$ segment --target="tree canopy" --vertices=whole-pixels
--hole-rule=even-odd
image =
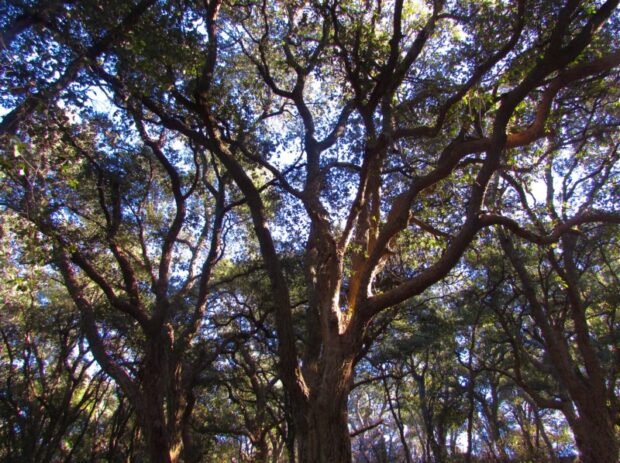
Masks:
[[[359,461],[557,460],[565,453],[578,452],[584,462],[616,462],[620,446],[618,299],[619,235],[620,17],[616,1],[458,0],[331,1],[179,0],[110,1],[12,0],[2,4],[0,157],[3,283],[0,432],[8,444],[1,458],[65,459],[100,458],[162,462],[227,460],[234,453],[254,461],[346,462]]]

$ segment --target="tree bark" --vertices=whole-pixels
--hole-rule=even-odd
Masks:
[[[176,463],[180,458],[182,447],[182,431],[181,420],[185,406],[181,399],[180,392],[173,383],[181,379],[172,374],[175,372],[174,363],[170,351],[170,339],[167,339],[166,333],[162,332],[155,336],[148,344],[143,371],[143,402],[138,412],[145,431],[145,440],[148,450],[150,463]]]
[[[175,463],[179,461],[182,449],[182,436],[180,429],[174,430],[167,426],[163,407],[154,398],[146,399],[141,411],[140,416],[143,428],[145,432],[145,440],[150,463]]]
[[[606,411],[599,414],[595,410],[591,410],[582,414],[578,419],[578,423],[572,427],[575,437],[575,442],[580,454],[580,463],[618,463],[619,445],[618,440],[612,424]]]
[[[353,368],[353,361],[334,352],[325,359],[319,387],[317,393],[311,395],[300,421],[298,437],[298,454],[300,463],[346,463],[351,461],[351,443],[348,425],[348,396],[350,391]]]
[[[306,424],[305,432],[299,435],[298,445],[299,459],[300,463],[317,463],[340,462],[346,463],[351,461],[351,444],[349,436],[347,403],[346,396],[329,400],[322,398],[310,406],[305,418]]]

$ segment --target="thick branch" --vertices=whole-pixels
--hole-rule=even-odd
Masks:
[[[126,371],[113,360],[106,350],[106,348],[97,328],[93,309],[91,305],[85,297],[72,268],[69,257],[64,251],[56,250],[57,257],[56,260],[70,295],[81,314],[84,327],[91,351],[102,369],[115,380],[131,400],[137,403],[142,400],[138,387]]]

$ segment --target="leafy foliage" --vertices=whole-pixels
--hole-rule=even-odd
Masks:
[[[616,1],[375,1],[135,0],[126,2],[12,1],[3,4],[1,47],[0,206],[2,233],[2,434],[8,444],[0,455],[51,460],[96,458],[194,462],[211,460],[390,461],[558,460],[560,449],[580,452],[584,461],[614,462],[618,453],[618,236],[619,16]],[[567,427],[576,439],[567,444]]]

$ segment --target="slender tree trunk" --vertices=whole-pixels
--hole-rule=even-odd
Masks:
[[[195,403],[195,398],[192,392],[189,393],[187,402],[188,402],[186,410],[184,412],[181,426],[182,428],[182,439],[183,443],[182,456],[182,461],[185,463],[199,463],[201,460],[201,453],[198,446],[192,437],[190,425],[190,419]]]
[[[467,428],[467,447],[465,457],[465,463],[471,463],[472,459],[473,445],[473,431],[475,406],[473,390],[474,385],[473,384],[472,376],[470,375],[468,387],[468,401],[469,409],[468,407]]]
[[[558,463],[559,461],[552,443],[549,438],[545,429],[545,425],[541,418],[537,405],[533,401],[529,404],[532,408],[536,423],[537,433],[541,436],[544,443],[546,447],[549,460],[550,463]],[[538,442],[536,447],[539,447]]]
[[[404,424],[403,423],[400,412],[401,408],[399,394],[399,385],[397,381],[395,385],[394,398],[392,400],[391,393],[387,379],[384,377],[382,382],[384,387],[385,394],[392,417],[394,420],[398,429],[400,441],[403,448],[403,455],[405,463],[412,463],[411,454],[405,434]],[[382,369],[382,374],[385,375],[385,373]],[[396,403],[396,407],[394,406],[394,402]]]
[[[268,463],[270,455],[269,448],[266,438],[263,435],[259,440],[252,443],[255,449],[254,455],[252,461],[256,463]]]
[[[288,463],[295,463],[297,462],[295,450],[295,446],[297,430],[295,422],[295,418],[292,416],[290,402],[289,398],[285,396],[285,409],[286,427],[286,431],[283,435],[283,439],[286,447],[286,452],[288,456]]]

